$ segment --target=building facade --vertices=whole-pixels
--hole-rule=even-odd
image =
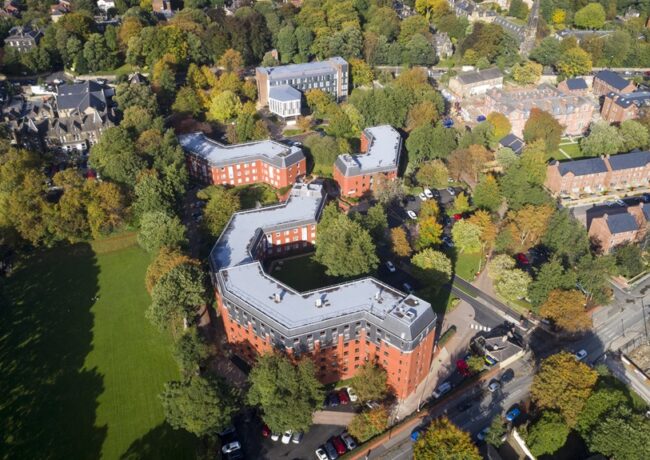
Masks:
[[[4,41],[6,47],[15,50],[20,53],[25,53],[36,47],[42,36],[42,32],[40,30],[32,28],[28,26],[14,26],[9,31],[7,36]]]
[[[316,225],[326,201],[320,184],[296,184],[285,204],[237,213],[232,217],[210,254],[211,275],[216,289],[217,302],[229,345],[238,356],[251,364],[259,354],[278,350],[296,359],[311,359],[315,365],[318,378],[325,384],[354,376],[357,368],[369,360],[387,369],[389,384],[400,399],[409,395],[428,374],[433,356],[436,316],[430,304],[410,294],[405,294],[370,277],[301,293],[273,278],[262,266],[265,259],[311,248],[316,239]]]
[[[280,116],[283,118],[295,118],[301,114],[301,105],[302,94],[297,90],[287,85],[270,88],[268,105],[271,112]]]
[[[327,60],[308,63],[271,67],[256,67],[256,78],[258,93],[258,105],[267,107],[271,93],[271,88],[289,86],[302,94],[311,89],[319,89],[333,96],[337,103],[347,98],[349,77],[348,72],[348,64],[342,57],[334,57]]]
[[[342,196],[359,197],[373,190],[380,177],[386,180],[394,180],[397,176],[402,143],[401,135],[389,125],[383,125],[365,129],[361,136],[361,154],[340,154],[334,164],[333,177],[339,185]]]
[[[453,45],[447,33],[445,32],[438,32],[433,36],[435,51],[436,49],[436,55],[438,59],[446,59],[452,56],[454,51]]]
[[[610,70],[602,70],[595,75],[593,80],[592,89],[595,95],[600,96],[604,96],[612,92],[622,94],[630,93],[636,90],[636,86],[634,82],[629,81],[622,77],[617,73]]]
[[[609,93],[605,96],[601,112],[601,117],[605,120],[611,123],[620,123],[627,120],[636,119],[643,115],[650,105],[650,92],[644,91],[640,91],[625,94]]]
[[[626,190],[632,188],[647,188],[650,181],[650,152],[631,152],[631,153],[562,162],[554,161],[548,165],[545,186],[555,195],[575,197],[585,194],[596,194],[613,190]]]
[[[462,73],[450,79],[449,84],[449,89],[459,97],[469,97],[484,94],[490,90],[503,88],[503,75],[498,68],[491,68],[489,69],[472,71]]]
[[[583,133],[588,129],[593,117],[595,106],[594,102],[587,97],[570,94],[565,94],[550,85],[544,84],[534,89],[520,89],[508,91],[504,90],[492,90],[488,92],[484,100],[484,113],[499,112],[507,116],[512,126],[512,133],[520,137],[523,135],[523,129],[532,109],[536,108],[548,112],[564,127],[566,133],[570,135],[578,135]]]
[[[179,136],[179,142],[185,152],[190,175],[201,182],[209,184],[235,185],[244,185],[258,183],[265,183],[276,188],[283,188],[295,183],[298,178],[306,174],[306,160],[301,148],[291,147],[270,140],[231,145],[225,145],[208,138],[202,133],[194,133]]]

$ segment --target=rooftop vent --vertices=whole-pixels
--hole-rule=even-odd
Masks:
[[[321,308],[323,304],[322,299],[321,297],[317,297],[315,301],[315,304],[316,308]]]
[[[381,294],[381,290],[378,290],[375,295],[374,298],[376,301],[380,302],[382,299]]]

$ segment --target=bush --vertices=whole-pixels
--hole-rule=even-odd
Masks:
[[[438,341],[438,346],[441,347],[445,345],[454,335],[456,333],[457,329],[455,325],[451,325],[440,337]]]

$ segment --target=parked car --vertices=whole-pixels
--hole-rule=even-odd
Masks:
[[[347,391],[351,402],[357,402],[358,400],[358,396],[352,387],[347,387]]]
[[[426,197],[430,199],[434,198],[434,196],[432,192],[429,188],[424,188],[423,192]]]
[[[279,440],[280,438],[280,434],[278,433],[272,433],[271,436],[271,440],[274,441],[274,442]]]
[[[419,429],[414,429],[416,430],[413,430],[410,436],[410,439],[415,442],[416,441],[419,439],[421,432]]]
[[[418,195],[419,197],[422,201],[427,201],[427,196],[423,193],[425,192],[422,192]]]
[[[354,450],[357,446],[357,445],[355,441],[347,432],[343,432],[340,436],[346,447],[349,451]]]
[[[227,454],[229,454],[237,450],[241,450],[241,445],[238,441],[234,441],[222,446],[222,453]]]
[[[339,436],[332,436],[331,441],[336,450],[339,455],[342,455],[346,453],[347,449],[344,442],[342,440]]]
[[[340,401],[338,396],[336,392],[328,394],[327,406],[332,407],[336,407],[339,405]]]
[[[513,369],[508,369],[501,375],[500,380],[503,384],[507,383],[513,380],[515,374]]]
[[[497,380],[493,380],[489,383],[488,388],[488,389],[490,392],[494,392],[500,389],[501,385]]]
[[[438,386],[432,394],[432,396],[436,399],[440,398],[440,397],[449,392],[452,388],[452,387],[451,383],[447,382],[443,382],[442,384]]]
[[[448,187],[447,190],[450,195],[455,196],[455,191],[452,187]]]
[[[529,265],[530,263],[529,259],[528,258],[525,254],[521,253],[517,253],[515,257],[517,261],[523,265]]]
[[[292,431],[290,430],[286,431],[285,431],[282,436],[281,441],[284,444],[289,444],[291,440],[292,435]]]
[[[329,460],[329,458],[325,450],[324,446],[321,446],[317,449],[316,449],[315,453],[318,460]]]
[[[304,432],[294,432],[291,441],[295,444],[299,444],[302,440],[304,434],[302,433]]]
[[[575,354],[575,358],[579,361],[581,361],[585,359],[588,355],[587,351],[583,349],[581,349]]]
[[[407,214],[409,218],[414,219],[414,220],[417,219],[417,216],[415,212],[411,210],[407,210]]]
[[[269,427],[265,424],[264,424],[262,428],[262,436],[266,438],[270,436],[271,435],[271,431]]]
[[[350,403],[350,399],[346,389],[344,388],[340,390],[339,389],[338,394],[339,400],[342,405],[346,405]]]
[[[620,206],[627,206],[627,204],[621,199],[618,199],[614,200],[615,204],[619,205]]]
[[[324,445],[324,448],[327,454],[327,458],[330,460],[337,460],[339,455],[330,438]]]
[[[391,261],[386,261],[385,265],[389,271],[389,272],[393,273],[396,271],[396,267],[394,265]]]
[[[505,417],[508,422],[512,422],[521,414],[521,410],[517,407],[515,407],[506,413],[506,417]]]
[[[413,288],[412,287],[408,282],[404,282],[402,286],[403,286],[404,290],[408,293],[412,293],[413,292]]]
[[[476,436],[479,441],[484,441],[487,436],[489,432],[489,426],[484,428],[483,428]]]
[[[462,219],[463,218],[462,214],[458,213],[454,214],[453,215],[453,219],[454,221],[458,221]]]
[[[452,238],[447,235],[446,235],[442,237],[442,243],[446,246],[450,248],[452,248],[454,247],[454,243],[452,239]]]

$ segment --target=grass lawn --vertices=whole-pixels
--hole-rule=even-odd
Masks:
[[[476,276],[476,274],[479,270],[479,263],[481,263],[482,255],[481,253],[459,253],[456,260],[455,269],[455,273],[459,276],[467,281],[472,281]]]
[[[151,258],[135,245],[114,250],[112,245],[100,241],[95,251],[88,243],[35,252],[9,279],[0,292],[0,383],[3,395],[0,405],[0,458],[67,458],[71,459],[168,458],[192,458],[195,452],[195,437],[172,430],[166,423],[158,396],[165,382],[178,377],[178,370],[170,352],[171,340],[154,329],[143,315],[149,301],[143,282],[145,270]]]

